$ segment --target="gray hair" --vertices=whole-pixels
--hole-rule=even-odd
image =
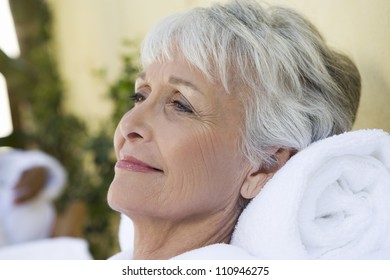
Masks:
[[[298,13],[288,8],[276,6],[265,6],[250,0],[236,1],[225,4],[215,4],[208,8],[196,8],[184,13],[172,15],[159,22],[145,38],[141,53],[141,61],[144,67],[154,62],[172,59],[178,50],[189,63],[198,68],[213,82],[220,82],[228,94],[238,94],[243,101],[246,116],[244,128],[239,128],[242,135],[242,150],[254,166],[271,165],[275,164],[274,149],[285,148],[299,151],[315,141],[350,130],[354,121],[359,101],[360,91],[360,77],[357,69],[347,57],[330,49],[315,27]]]

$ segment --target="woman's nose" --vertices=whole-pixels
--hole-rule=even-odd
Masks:
[[[124,139],[131,142],[142,141],[150,141],[152,134],[152,129],[150,120],[154,117],[151,114],[151,110],[147,106],[143,106],[144,104],[140,104],[129,111],[123,116],[119,124],[119,129],[121,134]]]

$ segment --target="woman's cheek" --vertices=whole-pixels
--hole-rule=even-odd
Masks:
[[[205,131],[200,131],[192,130],[191,133],[183,133],[184,138],[178,139],[180,135],[176,134],[176,140],[171,149],[172,155],[165,154],[164,158],[170,161],[168,165],[168,174],[165,186],[162,186],[161,193],[160,203],[164,204],[168,207],[172,207],[173,199],[175,206],[184,215],[189,212],[199,212],[208,198],[211,186],[210,182],[215,175],[212,171],[212,164],[214,153],[209,150],[213,146],[212,142],[205,137]]]

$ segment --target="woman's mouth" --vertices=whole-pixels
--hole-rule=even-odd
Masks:
[[[133,172],[139,172],[143,173],[152,172],[163,172],[162,170],[154,167],[131,156],[124,156],[122,159],[118,160],[116,164],[116,168],[122,169]]]

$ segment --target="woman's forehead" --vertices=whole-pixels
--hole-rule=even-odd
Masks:
[[[186,81],[197,80],[201,80],[205,82],[214,84],[214,81],[207,76],[203,71],[194,65],[180,53],[178,53],[168,59],[157,59],[144,67],[142,71],[137,75],[137,79],[142,79],[144,80],[151,76],[158,74],[159,75],[167,75],[170,81],[175,82],[185,83]],[[200,89],[189,83],[187,85],[192,87],[197,90]]]

